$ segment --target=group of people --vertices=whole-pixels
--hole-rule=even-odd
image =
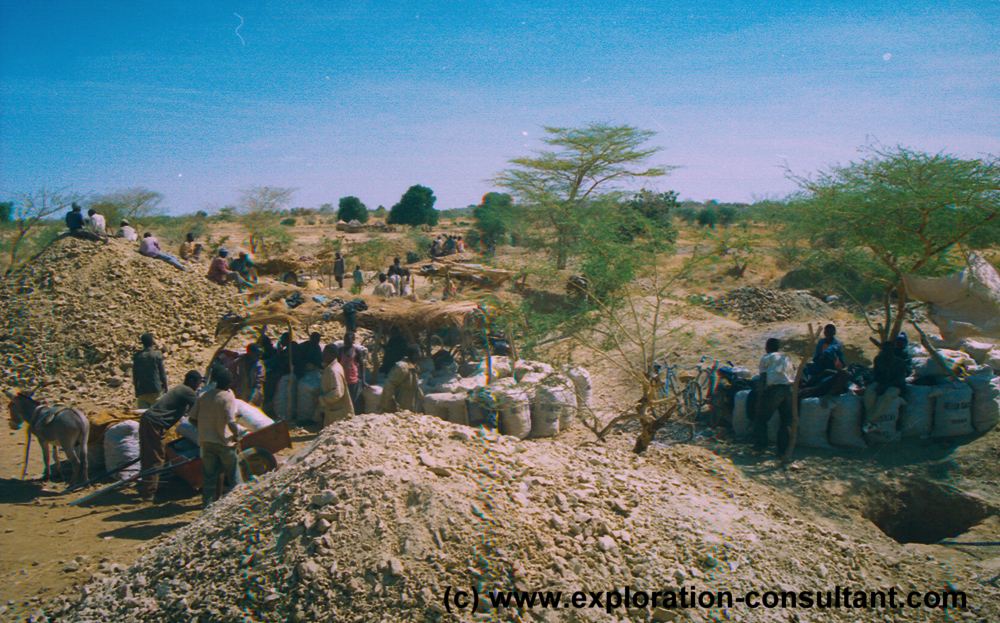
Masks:
[[[240,251],[236,258],[230,259],[228,249],[220,248],[216,257],[211,260],[206,277],[211,281],[221,285],[235,283],[240,291],[253,287],[257,282],[257,277],[255,264],[246,251]]]
[[[465,244],[462,236],[454,236],[449,234],[444,236],[439,235],[433,240],[430,249],[430,253],[431,257],[439,257],[465,252]]]
[[[754,446],[762,450],[768,446],[768,421],[776,410],[779,416],[777,451],[779,457],[785,458],[790,441],[793,416],[792,411],[792,388],[796,381],[796,368],[789,355],[781,351],[781,343],[776,337],[766,340],[765,353],[759,363],[759,378],[748,399],[748,410],[753,426]],[[843,394],[850,383],[843,343],[836,336],[836,326],[828,323],[814,349],[814,354],[803,370],[799,398],[818,397]],[[890,402],[905,388],[906,378],[912,373],[913,365],[907,335],[901,331],[893,340],[880,345],[879,354],[875,357],[873,369],[874,383],[866,387],[864,397],[866,412],[873,413],[885,403]]]
[[[413,291],[413,280],[410,271],[401,265],[401,258],[395,257],[393,263],[386,272],[380,272],[377,277],[378,281],[373,291],[373,294],[382,298],[389,298],[399,296],[406,297],[412,295]]]
[[[273,344],[263,327],[257,341],[248,345],[243,353],[231,359],[212,361],[209,388],[199,393],[205,380],[197,370],[187,372],[182,383],[171,387],[168,381],[163,354],[157,347],[154,335],[146,332],[140,336],[141,349],[132,356],[132,375],[137,407],[145,410],[139,419],[140,463],[143,474],[162,466],[166,459],[164,440],[167,432],[185,416],[197,429],[203,469],[203,505],[207,506],[240,482],[238,455],[237,399],[256,406],[273,415],[276,390],[282,378],[290,374],[299,378],[313,371],[320,371],[320,389],[317,415],[323,426],[352,417],[363,410],[362,393],[366,383],[367,349],[357,342],[354,332],[347,332],[342,340],[323,346],[321,334],[313,332],[305,342],[294,342],[287,331]],[[381,411],[419,410],[421,396],[419,386],[419,347],[408,344],[398,329],[393,331],[386,345],[381,370],[386,376],[380,404],[374,407]],[[142,476],[139,486],[140,497],[147,502],[153,499],[158,487],[158,476],[154,474]]]

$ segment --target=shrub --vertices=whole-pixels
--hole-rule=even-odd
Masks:
[[[280,225],[287,226],[291,227],[296,225],[296,218],[292,217],[287,217],[289,218],[285,218],[280,221]]]

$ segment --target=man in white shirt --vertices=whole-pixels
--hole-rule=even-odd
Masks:
[[[760,386],[754,417],[754,432],[755,446],[759,449],[766,449],[768,441],[768,421],[776,409],[780,417],[777,442],[777,455],[783,458],[790,442],[793,416],[792,409],[792,385],[795,381],[796,372],[794,364],[788,355],[780,351],[780,340],[770,337],[765,344],[766,354],[761,358],[759,367],[760,375]]]
[[[117,236],[131,242],[138,241],[138,235],[136,230],[125,220],[122,220],[117,235]]]
[[[85,227],[90,231],[98,235],[102,240],[107,241],[108,238],[106,228],[106,222],[104,216],[98,213],[95,209],[92,208],[88,210],[88,216],[85,220]]]
[[[200,453],[203,465],[203,507],[207,508],[211,504],[219,497],[219,481],[224,478],[223,493],[242,482],[238,465],[238,439],[239,433],[236,422],[237,409],[235,396],[230,388],[233,379],[231,373],[221,366],[213,369],[212,378],[216,386],[199,396],[188,414],[188,419],[198,430]]]

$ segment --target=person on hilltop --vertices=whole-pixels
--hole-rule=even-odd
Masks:
[[[339,353],[339,360],[344,372],[352,404],[353,404],[355,414],[361,411],[361,403],[362,391],[365,385],[365,362],[368,350],[363,346],[355,342],[356,334],[350,331],[344,334],[343,344]]]
[[[144,256],[164,261],[181,270],[186,271],[187,267],[183,265],[177,257],[163,252],[160,246],[157,238],[153,236],[149,231],[143,234],[139,249],[139,253]]]
[[[360,265],[356,265],[352,275],[353,285],[350,292],[355,295],[361,294],[365,282],[364,275],[361,269]]]
[[[458,253],[465,253],[465,244],[462,236],[458,236],[456,239],[456,248]]]
[[[417,363],[420,358],[420,349],[416,346],[409,346],[405,357],[393,366],[384,384],[381,398],[380,411],[384,413],[392,413],[403,410],[414,412],[420,412],[422,408],[422,395],[419,385],[419,369]]]
[[[340,251],[336,251],[333,266],[333,272],[334,278],[338,284],[338,287],[342,289],[344,286],[344,279],[346,271],[345,260]]]
[[[219,479],[225,480],[221,490],[222,495],[242,482],[238,465],[238,444],[239,432],[236,422],[237,410],[236,399],[231,389],[232,375],[227,369],[220,366],[213,369],[210,377],[216,386],[207,391],[198,398],[189,413],[188,420],[197,428],[201,459],[203,464],[203,489],[202,493],[203,507],[206,508],[220,497]]]
[[[230,262],[229,267],[234,272],[247,284],[252,285],[256,284],[257,280],[256,265],[246,251],[240,251],[237,258]]]
[[[117,232],[117,237],[122,238],[133,243],[138,240],[138,235],[136,230],[131,226],[127,220],[121,220],[119,228]]]
[[[85,226],[86,230],[94,234],[107,243],[108,239],[105,217],[97,212],[94,208],[88,209],[88,215],[85,219]]]
[[[139,337],[143,348],[133,355],[132,372],[137,408],[144,409],[151,407],[167,389],[168,385],[162,353],[156,347],[153,333],[146,332]]]
[[[760,379],[753,420],[755,447],[760,450],[766,449],[768,442],[768,422],[775,409],[779,412],[780,419],[777,440],[777,455],[783,458],[791,441],[792,413],[792,385],[795,381],[795,367],[790,357],[781,351],[780,341],[776,338],[769,338],[765,345],[766,354],[761,358],[759,365]]]
[[[322,355],[323,368],[321,379],[321,393],[319,394],[317,408],[321,412],[323,427],[327,426],[336,421],[347,419],[353,417],[355,412],[344,369],[340,362],[341,358],[341,348],[336,344],[328,344],[324,349]]]
[[[202,374],[192,369],[185,376],[183,384],[174,386],[157,400],[140,416],[139,437],[141,471],[145,473],[150,469],[162,467],[166,458],[164,440],[166,434],[188,411],[195,404],[197,397],[196,393],[203,381]],[[140,498],[144,501],[151,501],[157,491],[159,479],[158,473],[142,477],[138,487]]]
[[[235,365],[235,371],[233,389],[235,396],[240,400],[259,407],[264,403],[263,388],[265,374],[263,365],[261,361],[262,349],[257,343],[247,345],[246,353],[237,358]]]
[[[203,248],[201,244],[195,242],[194,234],[190,232],[185,235],[185,241],[180,244],[179,253],[181,259],[188,261],[200,261],[202,250]]]
[[[69,233],[62,236],[68,235],[79,238],[91,240],[100,240],[100,237],[86,227],[86,221],[81,208],[77,203],[73,202],[70,210],[65,217],[65,222]]]
[[[392,283],[388,281],[388,276],[384,273],[379,273],[378,278],[379,282],[375,287],[373,291],[373,295],[383,298],[390,298],[396,295],[395,289]]]
[[[444,245],[444,254],[449,255],[456,254],[457,244],[454,237],[449,234],[446,238]]]
[[[207,274],[207,278],[211,281],[218,284],[223,285],[230,283],[235,283],[241,292],[246,288],[252,287],[252,284],[243,279],[239,273],[231,269],[228,262],[228,249],[222,248],[218,250],[218,255],[210,263]]]

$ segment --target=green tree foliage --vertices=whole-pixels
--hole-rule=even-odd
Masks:
[[[660,230],[657,235],[672,242],[676,240],[677,233],[673,223],[673,211],[679,207],[677,200],[677,193],[673,191],[658,193],[643,189],[631,197],[620,207],[621,217],[617,226],[623,241],[630,241],[635,237],[641,235],[646,227],[655,227]]]
[[[864,277],[881,281],[887,297],[893,290],[898,293],[895,319],[887,308],[887,318],[880,330],[883,341],[900,330],[906,298],[901,279],[908,274],[932,274],[955,268],[955,256],[949,252],[958,244],[971,248],[995,244],[1000,238],[1000,164],[996,158],[964,159],[946,153],[932,154],[897,147],[890,149],[869,148],[861,160],[819,172],[814,177],[794,177],[804,192],[789,203],[788,210],[796,228],[812,241],[834,233],[839,241],[838,251],[862,249],[880,266],[880,270],[862,269]]]
[[[700,226],[714,229],[718,222],[718,211],[713,207],[703,207],[697,214],[696,220]]]
[[[80,199],[79,195],[69,192],[64,189],[54,190],[42,188],[37,191],[21,194],[13,204],[12,214],[14,227],[4,235],[4,246],[8,257],[6,273],[9,274],[17,267],[21,252],[38,239],[47,245],[54,237],[54,233],[63,227],[48,228],[44,227],[45,223],[54,216],[68,211],[72,203]],[[35,236],[41,230],[43,235]]]
[[[360,199],[354,196],[344,196],[339,201],[337,215],[338,220],[348,222],[355,220],[364,223],[368,221],[369,217],[369,212],[366,206],[362,203]]]
[[[484,245],[488,249],[493,249],[497,246],[505,243],[508,239],[514,210],[512,197],[505,193],[489,192],[484,195],[479,205],[475,206],[473,213],[476,222],[475,227],[477,232],[476,243]]]
[[[392,224],[417,225],[436,225],[440,214],[433,208],[436,198],[430,188],[419,185],[413,185],[405,192],[398,203],[391,208],[388,217],[388,223]]]
[[[729,204],[723,204],[716,207],[718,224],[724,227],[727,227],[731,225],[737,220],[738,214],[737,209],[733,206]]]
[[[537,152],[536,156],[517,158],[510,161],[511,167],[501,172],[494,181],[511,192],[520,204],[534,209],[543,224],[553,229],[552,248],[557,268],[564,269],[579,234],[578,220],[573,215],[600,194],[615,190],[617,184],[640,178],[651,178],[666,175],[667,167],[644,167],[644,163],[661,148],[644,146],[656,133],[625,125],[593,124],[582,128],[544,127],[547,136],[543,141],[555,150]]]
[[[13,219],[14,202],[0,202],[0,224],[5,224],[11,222]]]
[[[689,225],[693,224],[698,219],[698,209],[689,205],[682,205],[675,210],[675,214],[684,222]]]
[[[373,213],[376,218],[384,219],[387,214],[387,210],[383,205],[379,205],[373,212]]]
[[[140,227],[144,221],[163,213],[161,206],[164,197],[161,193],[142,187],[135,187],[99,196],[91,202],[89,207],[94,209],[104,216],[109,227],[115,227],[123,220],[128,220],[133,226]]]
[[[279,187],[257,186],[243,191],[240,203],[242,215],[241,219],[249,234],[249,244],[252,254],[271,255],[283,252],[290,246],[292,238],[287,229],[279,225],[282,212],[290,202],[295,189]]]

